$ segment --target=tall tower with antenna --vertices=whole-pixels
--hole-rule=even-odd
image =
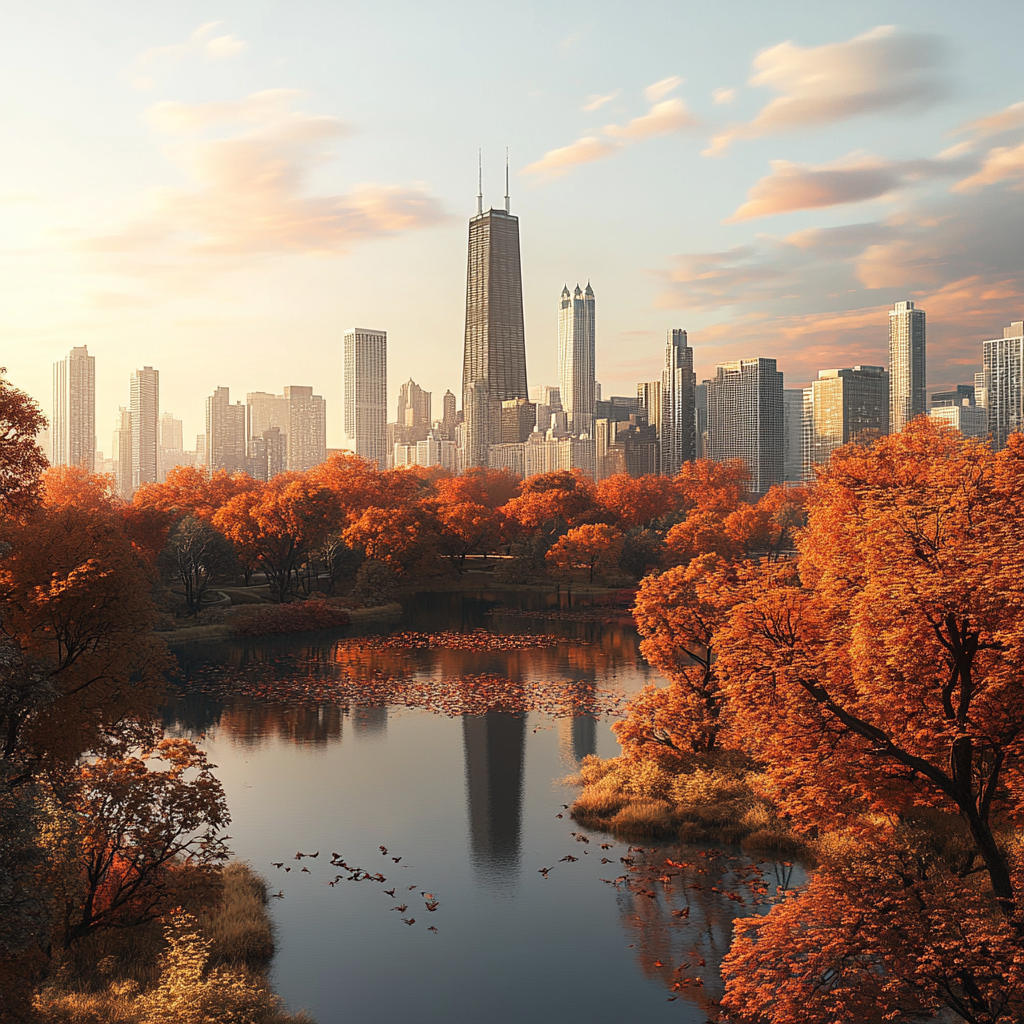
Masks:
[[[500,442],[501,401],[528,397],[518,218],[510,214],[508,163],[507,154],[505,210],[483,209],[482,178],[482,160],[478,170],[477,214],[469,221],[467,288],[462,399],[466,425],[465,465],[487,465],[487,447]]]

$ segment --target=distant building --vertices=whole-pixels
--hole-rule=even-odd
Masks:
[[[313,394],[313,388],[309,386],[286,386],[283,391],[288,410],[286,449],[287,469],[291,472],[304,472],[324,462],[327,458],[326,437],[326,403],[322,396]]]
[[[550,438],[535,433],[524,445],[525,476],[529,477],[543,473],[565,470],[579,469],[589,477],[594,478],[596,474],[596,462],[595,441],[591,438]]]
[[[397,443],[394,447],[392,458],[394,469],[412,466],[430,467],[439,466],[452,472],[457,472],[457,450],[455,442],[447,440],[439,432],[432,429],[425,439],[409,444]]]
[[[660,380],[651,382],[642,382],[637,384],[638,410],[644,414],[647,424],[653,427],[660,442],[661,434],[662,382]],[[656,472],[660,471],[660,466]]]
[[[704,383],[694,386],[696,432],[696,457],[702,459],[706,458],[707,409],[707,387]]]
[[[934,392],[931,396],[930,403],[932,408],[965,405],[972,406],[976,404],[976,390],[975,385],[959,384],[953,390],[941,392]]]
[[[130,388],[132,442],[132,490],[137,490],[142,484],[158,482],[159,472],[158,441],[159,437],[159,371],[147,366],[132,372]]]
[[[487,464],[487,449],[500,435],[500,403],[509,400],[528,397],[518,218],[509,212],[509,199],[506,193],[505,209],[483,211],[482,187],[477,199],[477,213],[469,222],[467,281],[462,399],[467,428],[467,448],[464,455],[466,466]]]
[[[230,474],[246,471],[247,466],[246,422],[248,407],[240,402],[231,405],[229,387],[219,387],[206,400],[205,464],[210,475],[222,469]]]
[[[889,373],[881,366],[856,366],[851,368],[823,370],[807,391],[804,406],[805,425],[804,476],[809,480],[813,475],[812,466],[827,463],[835,449],[871,432],[877,436],[889,433]]]
[[[425,391],[410,378],[399,390],[396,423],[410,431],[416,441],[424,439],[431,428],[431,392]]]
[[[537,420],[537,405],[524,398],[507,400],[501,403],[501,425],[500,440],[502,444],[517,443],[525,442],[534,431]]]
[[[380,469],[387,465],[386,435],[387,332],[353,327],[344,333],[344,427],[357,455],[376,463]]]
[[[693,369],[693,350],[689,347],[686,330],[670,329],[667,336],[665,366],[662,375],[662,382],[660,446],[661,473],[675,477],[684,463],[694,461],[696,453],[695,375]]]
[[[708,457],[718,462],[741,459],[748,467],[751,490],[763,494],[773,485],[781,482],[784,475],[784,423],[783,374],[777,370],[775,359],[753,358],[725,362],[717,366],[715,378],[706,381],[708,401]]]
[[[505,443],[491,446],[488,450],[488,468],[507,471],[521,478],[526,477],[525,458],[526,443]]]
[[[783,393],[784,403],[784,467],[783,478],[785,482],[802,482],[805,478],[804,453],[805,448],[804,433],[804,413],[805,389],[785,389]]]
[[[183,429],[182,421],[174,417],[172,413],[163,413],[160,418],[159,431],[159,469],[158,478],[160,482],[164,482],[168,473],[174,468],[185,465],[191,465],[194,457],[191,453],[186,454],[183,448]]]
[[[595,375],[595,298],[589,282],[584,293],[577,284],[573,294],[564,286],[560,298],[558,321],[558,347],[559,389],[562,406],[567,415],[568,429],[574,435],[591,434],[595,415],[596,388]]]
[[[1020,431],[1024,422],[1024,321],[1017,321],[1004,328],[1003,338],[984,341],[983,346],[983,389],[987,403],[988,421],[988,430],[991,434],[993,448],[997,450],[1004,447],[1011,433]]]
[[[287,470],[287,439],[279,427],[275,426],[264,430],[260,437],[249,437],[249,452],[247,460],[250,475],[259,480],[270,481],[277,475]]]
[[[934,423],[955,428],[965,437],[979,439],[988,438],[988,414],[985,408],[971,404],[957,405],[933,405],[929,412],[929,419]]]
[[[448,389],[442,399],[443,405],[443,414],[441,424],[441,430],[447,440],[451,441],[455,441],[455,430],[457,423],[457,403],[456,396]]]
[[[603,418],[618,422],[627,421],[631,415],[639,414],[641,407],[639,396],[614,396],[596,402],[595,417]]]
[[[120,407],[116,426],[113,434],[112,455],[118,496],[129,501],[134,493],[132,470],[132,420],[130,408]]]
[[[73,347],[68,356],[56,362],[53,368],[54,395],[49,457],[54,465],[75,466],[94,473],[96,456],[95,403],[95,358],[88,354],[87,346]]]
[[[983,370],[975,373],[975,405],[982,408],[988,409],[988,394],[985,382],[985,375]]]
[[[889,373],[890,401],[889,426],[892,433],[900,432],[916,417],[926,412],[926,319],[924,310],[916,309],[912,301],[896,302],[889,314],[889,342],[890,362]]]

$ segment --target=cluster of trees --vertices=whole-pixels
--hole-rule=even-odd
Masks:
[[[184,467],[173,470],[165,483],[145,485],[135,494],[132,509],[141,520],[171,529],[162,564],[182,583],[189,613],[199,608],[209,580],[236,572],[248,583],[259,573],[279,601],[322,586],[332,593],[366,561],[385,565],[400,577],[464,570],[468,555],[511,552],[513,564],[503,567],[506,578],[525,580],[547,572],[567,582],[613,576],[639,578],[652,568],[687,561],[695,547],[711,546],[725,556],[749,551],[775,552],[787,543],[800,514],[800,494],[777,489],[754,505],[747,493],[741,465],[700,462],[686,467],[677,478],[617,476],[596,484],[578,471],[552,472],[521,481],[507,472],[478,467],[457,476],[418,468],[382,471],[354,455],[342,454],[303,474],[282,474],[265,484],[244,474],[213,473]]]
[[[840,450],[803,499],[807,524],[796,530],[793,558],[746,558],[750,544],[778,548],[777,531],[795,526],[789,511],[748,525],[769,508],[744,506],[727,513],[699,507],[667,535],[680,563],[642,581],[635,608],[644,653],[668,678],[669,686],[642,692],[619,731],[625,756],[664,770],[688,771],[725,754],[747,758],[749,784],[803,836],[817,864],[809,884],[761,917],[741,919],[724,965],[727,1009],[743,1020],[771,1024],[957,1019],[980,1024],[1024,1020],[1024,542],[1024,441],[1018,433],[1001,452],[919,422],[899,434]]]

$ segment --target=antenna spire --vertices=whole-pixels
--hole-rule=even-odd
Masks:
[[[477,213],[482,215],[483,209],[482,175],[482,150],[478,150],[478,183],[477,206]]]
[[[508,147],[506,147],[506,183],[505,204],[505,212],[510,213],[509,179],[509,166]]]

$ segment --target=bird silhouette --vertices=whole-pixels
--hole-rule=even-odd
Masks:
[[[396,889],[395,888],[388,890],[384,890],[385,894],[389,895],[389,897],[394,898],[395,896]]]
[[[437,934],[438,930],[435,926],[431,926],[429,928],[428,926],[428,931],[433,932],[433,933]]]
[[[415,924],[415,918],[406,919],[402,918],[403,923],[407,924],[407,925],[411,926]]]
[[[426,909],[430,912],[434,912],[439,905],[439,901],[431,901],[426,903]]]
[[[391,909],[403,913],[407,910],[407,904],[402,904],[397,906]]]
[[[574,862],[578,860],[578,858],[572,855],[568,855],[560,859],[563,862]]]
[[[412,891],[416,889],[415,883],[414,885],[410,885],[408,888],[408,891]]]
[[[274,868],[279,869],[284,866],[282,862],[271,862],[271,866],[276,867]]]
[[[548,876],[549,871],[553,869],[551,866],[547,868],[543,868],[539,869],[539,873],[541,873],[546,880]]]
[[[382,854],[383,855],[387,855],[387,849],[385,846],[381,845],[379,848]]]
[[[396,864],[399,863],[402,858],[401,856],[397,857],[392,857],[392,859]]]
[[[319,850],[312,854],[307,854],[307,856],[314,859],[318,857],[320,853],[320,851]]]
[[[309,869],[307,867],[303,866],[301,870],[302,872],[307,873],[311,873]]]

